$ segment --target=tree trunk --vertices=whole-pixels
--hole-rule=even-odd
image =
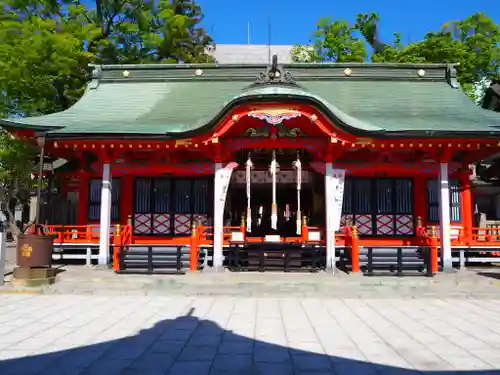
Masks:
[[[22,233],[22,228],[19,228],[16,222],[14,213],[12,211],[8,205],[6,205],[8,225],[8,227],[11,233],[14,243],[17,244],[18,235]]]

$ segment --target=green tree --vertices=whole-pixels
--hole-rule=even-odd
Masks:
[[[200,25],[203,18],[201,7],[192,0],[131,0],[127,1],[119,0],[97,0],[95,10],[88,11],[88,19],[93,23],[100,26],[100,32],[88,41],[88,51],[94,53],[99,62],[110,63],[188,63],[209,62],[214,61],[208,52],[214,49],[213,40]]]
[[[89,77],[89,63],[188,63],[213,61],[208,51],[214,48],[212,39],[200,25],[203,15],[200,7],[192,0],[96,0],[94,9],[89,9],[79,0],[0,0],[0,118],[47,114],[67,109],[81,97]],[[27,200],[34,181],[31,176],[34,171],[36,151],[2,130],[0,134],[0,183],[2,208],[13,226],[12,207]]]
[[[293,46],[291,52],[292,60],[293,62],[304,63],[311,63],[316,61],[313,57],[315,51],[314,46],[302,45],[298,44]]]
[[[484,13],[476,13],[462,20],[447,22],[439,31],[427,33],[423,40],[405,45],[401,44],[401,35],[396,33],[395,40],[392,44],[386,44],[379,40],[377,26],[379,19],[376,13],[358,14],[356,25],[366,40],[373,48],[372,62],[424,63],[459,63],[457,74],[460,83],[464,91],[473,99],[477,101],[477,88],[484,79],[494,80],[500,78],[500,26]]]
[[[83,49],[83,41],[72,33],[59,31],[63,25],[60,20],[52,18],[45,19],[33,16],[29,16],[23,21],[12,19],[0,21],[0,79],[0,115],[4,117],[11,116],[19,116],[49,113],[66,109],[80,97],[84,89],[88,76],[88,63],[92,60],[92,56]]]
[[[69,23],[72,11],[78,13],[78,9],[71,8],[63,15],[52,12],[53,17],[48,17],[45,8],[30,7],[28,12],[7,12],[8,8],[3,8],[0,14],[0,92],[0,117],[6,117],[43,114],[63,110],[75,102],[84,90],[87,77],[87,66],[92,56],[83,49],[83,41],[78,38],[78,33],[83,32],[84,26]],[[1,208],[8,220],[10,229],[15,237],[20,231],[15,222],[14,209],[19,205],[27,204],[30,194],[36,182],[32,177],[35,167],[37,150],[25,144],[22,140],[14,138],[5,131],[0,130],[0,198]],[[66,27],[71,28],[72,32],[63,31]]]
[[[15,240],[21,231],[16,222],[14,212],[16,208],[21,205],[26,205],[30,197],[30,193],[37,185],[37,180],[33,178],[32,174],[35,168],[35,162],[37,153],[37,149],[28,145],[20,139],[14,138],[5,132],[0,135],[0,209],[6,216],[9,228]]]
[[[212,39],[200,26],[203,15],[200,7],[192,0],[97,0],[95,9],[88,9],[78,0],[0,0],[0,108],[0,116],[44,114],[64,110],[73,104],[81,95],[89,78],[88,63],[181,63],[209,62],[213,60],[208,52],[214,48]]]
[[[296,62],[362,62],[366,60],[368,55],[365,43],[363,39],[355,35],[357,30],[356,25],[352,25],[347,21],[341,19],[337,20],[333,20],[330,18],[323,18],[318,21],[317,28],[313,35],[311,42],[312,46],[306,46],[296,45],[292,51],[292,60]]]
[[[481,95],[478,87],[484,86],[484,80],[500,80],[500,26],[484,13],[476,13],[462,20],[446,22],[439,31],[429,31],[421,41],[404,45],[402,41],[402,36],[399,32],[394,34],[394,40],[390,43],[386,43],[380,39],[378,31],[379,14],[373,13],[358,13],[354,26],[342,20],[321,19],[310,46],[295,46],[292,52],[293,61],[310,62],[333,61],[343,62],[354,61],[366,61],[368,54],[365,48],[365,43],[372,47],[371,62],[413,63],[458,63],[458,79],[463,89],[473,100],[477,101]],[[361,33],[362,39],[356,36],[357,32]]]

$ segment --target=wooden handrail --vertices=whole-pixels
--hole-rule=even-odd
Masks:
[[[478,242],[500,242],[500,228],[498,227],[473,227],[471,233],[472,231],[472,240]]]
[[[54,242],[57,243],[91,244],[95,246],[99,243],[99,224],[90,224],[88,225],[43,225],[44,232],[55,236]],[[459,228],[454,227],[452,235],[452,246],[482,246],[487,247],[500,246],[500,227],[475,227],[467,232],[472,233],[472,238],[463,237],[465,230],[458,232]],[[433,227],[417,225],[415,229],[415,234],[413,238],[400,241],[407,241],[404,245],[423,246],[433,246],[439,249],[440,241],[437,225],[433,228],[437,234],[433,240],[431,234]],[[286,238],[284,241],[298,243],[310,243],[309,236],[311,231],[321,231],[321,242],[324,242],[325,236],[324,228],[308,225],[303,227],[301,236]],[[197,240],[198,246],[213,244],[213,226],[199,225],[197,229],[198,238]],[[120,226],[121,237],[120,242],[122,246],[138,241],[147,241],[142,238],[137,239],[133,233],[133,225],[128,223]],[[336,233],[336,243],[352,248],[352,226],[345,226],[343,233]],[[243,226],[223,226],[223,233],[224,243],[227,244],[230,240],[233,232],[241,232]],[[191,240],[191,235],[172,238],[165,236],[165,243],[176,243],[189,244]],[[358,246],[369,246],[372,240],[358,236]],[[117,240],[115,235],[116,225],[113,225],[110,240],[111,245],[115,244]],[[163,243],[163,238],[151,238],[150,242]],[[249,237],[245,232],[244,237],[250,241],[259,241],[259,238]],[[382,244],[386,240],[374,238],[374,243]],[[493,256],[500,256],[500,252],[491,254]],[[261,237],[260,241],[265,240]]]

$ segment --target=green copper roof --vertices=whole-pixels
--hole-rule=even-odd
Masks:
[[[166,135],[176,137],[216,123],[219,118],[235,104],[259,101],[300,101],[314,105],[335,123],[355,133],[408,134],[437,135],[441,133],[454,134],[500,136],[500,113],[483,109],[471,102],[455,84],[453,67],[446,65],[336,64],[293,64],[281,67],[294,78],[296,85],[285,82],[267,82],[250,86],[267,67],[254,65],[117,65],[96,67],[93,79],[82,98],[74,106],[63,112],[43,116],[0,120],[2,126],[48,129],[54,137],[83,134],[136,136],[147,135]]]

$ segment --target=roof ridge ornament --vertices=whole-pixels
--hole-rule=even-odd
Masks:
[[[272,57],[271,65],[267,67],[265,71],[261,72],[256,78],[255,82],[248,87],[254,87],[260,85],[278,84],[285,85],[289,85],[298,86],[298,85],[290,72],[284,69],[283,66],[278,64],[278,57],[275,53]]]

